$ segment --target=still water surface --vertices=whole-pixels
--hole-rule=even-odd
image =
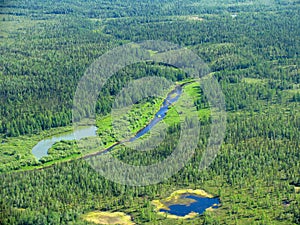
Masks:
[[[162,210],[159,211],[164,212],[178,216],[183,217],[187,215],[192,212],[197,212],[195,213],[202,214],[207,208],[214,207],[212,208],[216,208],[219,206],[214,206],[215,204],[219,204],[220,202],[218,198],[212,198],[202,197],[195,195],[182,195],[181,198],[186,198],[195,200],[195,202],[189,204],[183,205],[185,204],[178,204],[170,205],[169,208],[171,210],[160,209]]]
[[[48,155],[47,153],[50,148],[57,142],[64,140],[75,140],[75,136],[77,139],[81,139],[83,138],[96,136],[96,133],[97,127],[93,126],[89,126],[91,127],[82,128],[78,129],[71,133],[67,133],[54,136],[43,140],[33,147],[32,152],[32,153],[37,159],[41,159],[43,157]]]

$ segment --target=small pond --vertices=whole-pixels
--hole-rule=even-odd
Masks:
[[[205,210],[211,207],[214,208],[218,208],[218,204],[220,204],[220,202],[219,198],[213,198],[203,197],[191,194],[183,194],[185,195],[181,195],[177,203],[169,205],[167,205],[169,209],[170,210],[164,209],[160,209],[160,212],[163,212],[181,217],[182,217],[186,216],[192,212],[199,213],[197,214],[202,214],[206,211]]]

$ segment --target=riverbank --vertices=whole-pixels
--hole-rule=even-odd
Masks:
[[[105,140],[101,144],[101,148],[93,149],[74,150],[68,154],[61,157],[59,154],[55,157],[56,150],[50,148],[51,152],[50,157],[42,161],[37,161],[31,153],[32,148],[40,141],[53,136],[63,134],[70,132],[74,129],[72,126],[57,128],[42,132],[36,135],[21,136],[16,138],[8,138],[0,146],[0,150],[6,148],[3,152],[7,157],[2,157],[2,164],[0,168],[0,172],[17,171],[25,171],[35,169],[41,169],[49,167],[57,163],[61,163],[82,158],[86,158],[100,154],[115,145],[119,144],[115,136],[105,130],[112,127],[111,120],[97,118],[97,122],[98,130],[106,135],[99,135],[101,140]],[[153,119],[155,113],[161,106],[164,100],[163,98],[160,99],[152,100],[152,103],[146,102],[140,103],[134,106],[133,111],[129,117],[137,124],[132,126],[131,132],[137,132],[146,127],[149,122]],[[169,95],[168,94],[178,86],[183,87],[184,93],[182,98],[186,98],[185,94],[192,95],[198,95],[198,93],[194,91],[198,83],[191,80],[187,80],[176,84],[170,88],[169,91],[165,98]],[[184,110],[179,104],[178,109],[174,107],[170,107],[166,116],[163,121],[170,126],[171,125],[181,122],[177,111]],[[64,144],[67,149],[69,143],[65,142],[58,142],[58,145],[54,146],[63,149]],[[85,121],[84,124],[94,124],[94,121]],[[87,138],[88,142],[93,143],[93,138]],[[20,145],[16,144],[20,140]],[[102,124],[102,128],[98,127]],[[149,134],[145,134],[144,138]],[[23,163],[19,163],[21,159]]]

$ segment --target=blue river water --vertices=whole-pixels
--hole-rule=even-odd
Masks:
[[[96,130],[97,132],[97,127],[93,126],[89,126],[91,127],[81,128],[71,133],[64,134],[58,135],[45,139],[41,141],[35,146],[34,146],[32,150],[32,154],[39,160],[43,157],[48,155],[48,150],[57,142],[64,140],[71,140],[80,139],[88,137],[93,137],[97,135]],[[149,123],[148,125],[136,133],[135,136],[128,140],[121,141],[113,145],[107,149],[101,152],[105,153],[109,151],[115,147],[125,142],[131,142],[141,137],[148,132],[159,122],[165,117],[170,106],[178,100],[182,92],[182,86],[176,86],[175,89],[170,92],[165,99],[161,107],[154,117]]]
[[[219,204],[220,202],[221,201],[217,198],[212,198],[202,197],[195,195],[184,195],[180,197],[183,198],[189,198],[194,200],[196,201],[188,205],[179,204],[175,204],[170,206],[169,207],[170,210],[161,209],[160,211],[163,212],[178,216],[183,217],[187,215],[192,212],[195,212],[199,214],[203,214],[206,209],[211,207],[216,208],[219,206],[214,206],[215,204]]]
[[[131,142],[139,138],[150,131],[155,125],[165,118],[166,115],[170,106],[177,101],[181,95],[182,91],[182,88],[179,86],[178,85],[175,89],[170,92],[164,101],[161,107],[157,113],[155,115],[154,119],[152,119],[148,125],[139,131],[137,133],[134,137],[129,140]]]

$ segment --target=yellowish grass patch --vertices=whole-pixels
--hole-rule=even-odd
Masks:
[[[203,21],[204,19],[198,16],[192,15],[188,15],[190,16],[178,16],[177,18],[184,20],[193,21]]]
[[[94,211],[96,212],[91,212],[86,214],[82,216],[82,219],[86,221],[95,223],[96,224],[107,224],[112,225],[116,224],[121,225],[131,225],[135,224],[131,221],[131,217],[122,212],[108,212]]]
[[[261,84],[266,83],[266,80],[265,79],[253,78],[243,78],[243,80],[242,81],[249,84]]]
[[[203,21],[204,19],[200,17],[196,16],[191,16],[187,17],[188,20],[197,21]]]

